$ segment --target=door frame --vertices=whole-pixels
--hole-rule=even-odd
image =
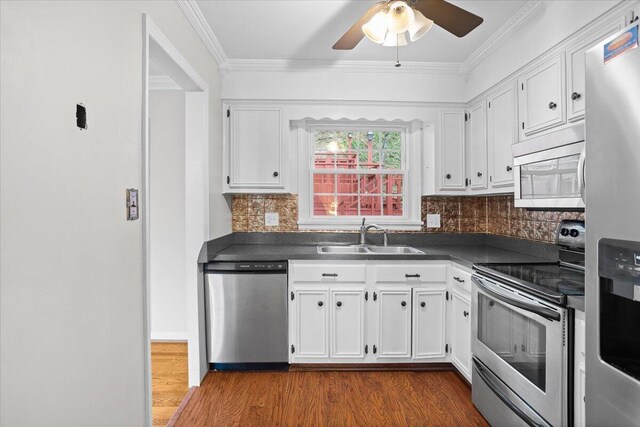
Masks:
[[[145,379],[145,407],[147,426],[152,424],[150,317],[150,225],[149,221],[150,191],[149,86],[149,67],[150,57],[161,61],[167,73],[185,92],[185,166],[185,221],[186,267],[185,274],[187,309],[188,358],[189,386],[199,386],[208,370],[204,316],[204,279],[201,266],[188,260],[196,260],[202,245],[209,237],[209,205],[208,201],[209,185],[208,155],[209,127],[209,87],[149,16],[143,13],[142,88],[142,168],[140,204],[140,216],[142,223],[143,257],[143,328],[145,359],[144,363]]]

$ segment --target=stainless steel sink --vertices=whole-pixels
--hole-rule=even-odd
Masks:
[[[319,254],[354,254],[377,255],[411,255],[424,254],[424,252],[409,246],[390,246],[362,245],[319,245],[317,248]]]

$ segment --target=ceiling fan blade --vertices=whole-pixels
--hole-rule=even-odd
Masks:
[[[473,30],[483,22],[483,18],[476,15],[450,3],[444,0],[417,0],[414,4],[415,8],[428,18],[434,21],[435,24],[458,37],[463,37]]]
[[[362,29],[362,26],[368,22],[371,18],[383,8],[387,1],[383,1],[374,5],[333,45],[333,50],[351,50],[361,41],[364,36]]]

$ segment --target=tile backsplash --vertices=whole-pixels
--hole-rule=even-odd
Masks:
[[[584,219],[584,213],[577,211],[531,211],[515,207],[513,195],[466,197],[444,196],[426,196],[422,198],[422,219],[425,220],[427,214],[441,214],[441,228],[427,228],[423,226],[422,231],[428,233],[486,233],[544,242],[553,242],[559,222],[564,219]],[[232,201],[232,227],[234,232],[298,232],[297,220],[298,216],[297,195],[255,194],[234,195]],[[265,214],[269,212],[279,213],[279,226],[265,226]]]

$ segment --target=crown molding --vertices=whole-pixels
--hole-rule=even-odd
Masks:
[[[219,66],[225,64],[228,60],[227,56],[208,23],[201,10],[195,1],[196,0],[176,0],[176,2],[206,47],[212,55]]]
[[[460,69],[460,63],[442,62],[402,62],[402,66],[396,68],[393,61],[372,61],[340,60],[336,61],[326,60],[287,60],[235,59],[230,59],[220,67],[222,71],[249,71],[272,72],[309,71],[367,72],[398,73],[447,74],[457,74]]]
[[[183,88],[175,81],[167,75],[149,75],[149,90],[183,90]]]
[[[504,24],[463,61],[460,65],[460,72],[463,74],[468,74],[488,56],[508,40],[534,18],[538,15],[548,6],[553,2],[550,0],[529,0],[525,5]]]

